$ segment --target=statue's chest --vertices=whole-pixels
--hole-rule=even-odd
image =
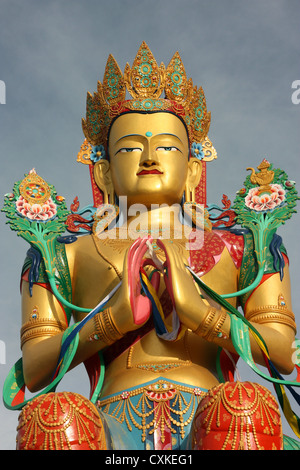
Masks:
[[[189,242],[187,239],[174,239],[172,241],[179,251],[181,256],[185,259],[196,273],[201,276],[205,275],[218,264],[225,250],[229,255],[237,270],[242,264],[244,249],[244,237],[227,231],[219,230],[215,230],[210,232],[201,232],[196,241],[191,237]],[[110,265],[120,279],[122,278],[122,274],[125,254],[130,247],[134,242],[134,240],[117,238],[116,239],[108,238],[102,239],[95,239],[95,242],[99,256]],[[164,251],[157,246],[156,239],[152,243],[153,250],[156,256],[163,262],[165,261]]]
[[[217,230],[209,232],[205,232],[203,238],[201,247],[200,245],[197,249],[190,249],[189,256],[189,261],[192,268],[199,276],[203,276],[212,270],[219,262],[225,249],[227,251],[237,270],[241,267],[244,249],[244,241],[243,236],[237,235],[227,231]]]
[[[100,258],[110,264],[111,268],[115,271],[121,280],[122,276],[124,261],[127,251],[136,240],[116,238],[115,239],[109,238],[98,239],[94,237],[95,244]],[[176,239],[169,241],[174,244],[182,257],[187,261],[189,257],[188,244],[187,239]],[[164,252],[157,244],[157,240],[152,240],[152,252],[163,264],[166,260]],[[145,255],[146,258],[151,256],[149,250]]]

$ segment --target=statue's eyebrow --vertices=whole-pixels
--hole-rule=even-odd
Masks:
[[[171,133],[161,133],[156,135],[157,136],[171,136],[176,138],[182,143],[181,139],[176,135]]]
[[[116,143],[125,138],[132,137],[144,137],[143,135],[139,134],[130,134],[120,137],[116,142]],[[171,133],[161,133],[153,136],[153,137],[160,136],[171,136],[176,138],[182,143],[181,139],[176,135]]]
[[[136,136],[140,137],[144,137],[142,135],[138,134],[127,134],[129,135],[125,135],[119,138],[116,142],[116,143],[125,138],[132,137],[138,137]]]

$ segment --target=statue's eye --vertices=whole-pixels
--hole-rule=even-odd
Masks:
[[[120,149],[115,153],[127,153],[137,151],[142,151],[142,149],[141,148],[133,147],[125,147]]]
[[[177,147],[173,146],[160,146],[156,148],[156,151],[166,151],[168,152],[173,151],[179,151],[179,149]]]

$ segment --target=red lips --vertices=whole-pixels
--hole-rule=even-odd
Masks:
[[[136,174],[139,176],[142,175],[157,174],[162,174],[162,172],[156,169],[157,170],[143,170]]]

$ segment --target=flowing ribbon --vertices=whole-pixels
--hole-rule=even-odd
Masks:
[[[54,391],[68,370],[75,355],[78,346],[79,338],[79,332],[86,322],[93,318],[97,313],[101,312],[106,304],[120,287],[121,283],[119,283],[82,321],[68,327],[63,336],[59,358],[50,384],[35,396],[34,398],[46,393]],[[30,400],[24,400],[25,392],[25,384],[23,372],[23,361],[21,357],[14,365],[10,371],[5,381],[3,389],[3,401],[7,409],[22,409]],[[101,365],[100,376],[94,392],[91,401],[95,401],[102,387],[104,376],[104,366],[102,354],[99,353]]]
[[[264,355],[266,363],[270,373],[271,377],[265,376],[267,375],[261,372],[254,362],[251,350],[248,326],[238,318],[231,314],[231,338],[234,346],[237,352],[244,361],[260,376],[269,381],[273,382],[276,393],[281,407],[288,423],[298,437],[300,437],[300,419],[292,409],[285,391],[284,384],[289,390],[300,405],[300,399],[299,395],[295,393],[291,386],[300,386],[300,382],[291,382],[283,379],[274,366],[266,349],[264,343],[263,345],[258,337],[256,340],[260,347]],[[255,338],[255,332],[251,331],[251,332]]]
[[[98,313],[100,313],[119,288],[121,286],[121,282],[116,285],[107,296],[80,322],[76,324],[76,326],[68,336],[62,345],[59,358],[55,370],[53,377],[57,374],[57,372],[60,368],[61,364],[68,349],[70,344],[85,324],[90,320]]]
[[[170,341],[174,341],[180,339],[183,335],[185,331],[180,322],[179,318],[175,309],[173,307],[172,318],[172,325],[168,325],[167,319],[165,317],[161,303],[155,290],[147,276],[144,270],[141,267],[140,272],[140,280],[143,291],[150,301],[152,306],[152,313],[156,332],[159,337],[165,340]]]
[[[221,296],[208,287],[193,271],[188,265],[187,268],[191,273],[195,281],[201,289],[215,301],[219,303],[229,313],[231,320],[231,339],[236,351],[245,362],[251,367],[253,371],[266,380],[273,383],[280,405],[287,420],[297,437],[300,437],[300,419],[292,409],[286,394],[284,387],[288,389],[299,405],[300,403],[300,395],[294,391],[292,387],[300,387],[300,383],[298,379],[295,381],[284,380],[271,361],[267,347],[261,335],[247,319],[243,315]],[[256,365],[253,359],[250,343],[249,334],[250,332],[260,348],[269,371],[269,376],[263,373]]]
[[[25,399],[25,384],[23,372],[23,362],[21,357],[15,364],[10,371],[5,381],[3,389],[3,400],[6,408],[13,410],[20,410],[29,402],[33,399]],[[35,398],[43,394],[55,391],[56,387],[62,379],[69,368],[74,357],[78,346],[79,337],[76,334],[69,344],[66,350],[56,374],[56,376],[47,387],[34,396]],[[62,346],[63,346],[78,324],[75,324],[65,330],[62,340]]]

